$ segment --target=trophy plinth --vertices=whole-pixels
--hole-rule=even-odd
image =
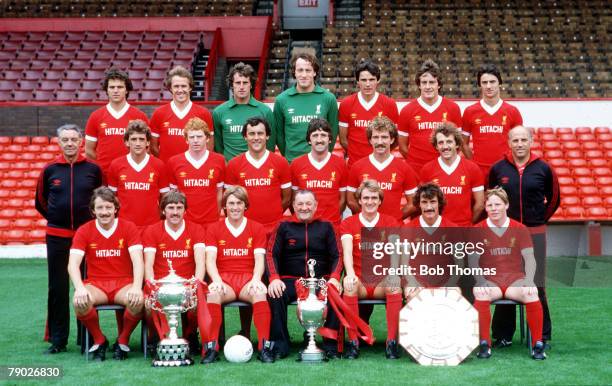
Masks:
[[[188,366],[194,363],[190,356],[189,345],[185,339],[178,337],[177,333],[179,318],[180,314],[196,307],[197,303],[196,291],[197,287],[197,282],[194,276],[188,280],[176,275],[170,260],[167,260],[171,271],[167,276],[153,283],[156,288],[152,291],[150,296],[147,300],[147,306],[152,309],[162,312],[166,315],[168,321],[169,329],[168,337],[163,339],[159,342],[156,350],[157,354],[156,358],[152,362],[153,367],[167,367]]]
[[[327,301],[326,297],[327,289],[327,285],[325,279],[316,279],[314,271],[315,260],[311,259],[308,262],[310,278],[300,278],[301,284],[308,289],[308,296],[304,299],[298,299],[297,304],[297,313],[298,319],[308,334],[309,341],[307,347],[299,353],[298,361],[309,363],[319,363],[327,360],[326,356],[324,351],[317,347],[315,339],[317,329],[323,325],[326,319],[327,313]],[[324,300],[320,300],[317,294],[317,289],[321,292]]]

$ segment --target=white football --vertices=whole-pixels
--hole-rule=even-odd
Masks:
[[[253,347],[251,341],[245,337],[241,335],[235,335],[228,339],[225,344],[223,352],[225,357],[229,362],[236,363],[243,363],[248,362],[251,358],[253,354]]]

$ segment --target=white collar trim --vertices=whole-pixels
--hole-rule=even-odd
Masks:
[[[417,98],[417,101],[420,105],[423,108],[431,114],[432,113],[441,105],[443,97],[442,96],[438,96],[438,98],[436,102],[432,105],[427,104],[422,98],[422,97]]]
[[[98,231],[107,239],[109,239],[113,234],[117,228],[118,226],[118,220],[116,217],[112,226],[109,230],[106,230],[99,225],[98,220],[95,221],[95,224]]]
[[[441,156],[438,157],[438,163],[441,168],[447,175],[451,175],[457,168],[461,160],[461,156],[457,155],[455,160],[450,166],[446,164],[443,160]]]
[[[179,228],[176,232],[171,229],[168,224],[167,220],[164,221],[164,226],[165,230],[170,236],[175,241],[179,239],[183,233],[185,229],[185,221],[183,220],[180,227]]]
[[[199,160],[194,159],[188,151],[185,152],[185,156],[188,162],[196,169],[200,169],[204,164],[207,160],[209,156],[209,151],[205,150],[204,156]]]
[[[150,160],[150,155],[147,153],[144,158],[140,163],[137,163],[131,156],[131,154],[127,154],[127,160],[129,164],[132,168],[138,172],[141,172]]]
[[[244,154],[248,162],[253,166],[258,169],[265,163],[269,156],[270,152],[266,149],[264,155],[261,159],[257,160],[256,160],[252,157],[248,151]]]
[[[376,103],[379,96],[379,92],[375,92],[375,94],[373,98],[368,102],[364,99],[361,92],[358,92],[358,98],[359,102],[363,108],[367,111],[369,111]]]
[[[374,219],[370,222],[367,221],[364,217],[362,213],[359,213],[359,219],[361,223],[364,227],[371,228],[375,227],[378,222],[380,218],[380,213],[377,213]]]
[[[386,160],[382,162],[383,163],[377,161],[373,154],[369,154],[369,159],[373,166],[380,171],[384,170],[393,161],[394,157],[391,153]]]
[[[490,115],[494,115],[497,112],[501,106],[503,102],[503,101],[500,97],[500,100],[493,106],[488,105],[483,99],[480,100],[480,104],[483,109]]]
[[[173,99],[170,103],[171,108],[175,115],[181,120],[185,118],[189,113],[192,106],[192,101],[189,101],[184,109],[182,111],[178,108]]]
[[[419,223],[422,228],[430,235],[435,232],[440,225],[442,220],[442,216],[438,216],[438,217],[432,226],[428,225],[423,218],[422,214],[420,217],[419,215]]]
[[[111,104],[109,102],[106,106],[108,112],[116,119],[121,119],[123,115],[127,112],[130,106],[129,103],[126,102],[124,106],[121,110],[118,111],[112,108]]]
[[[510,218],[506,218],[506,220],[502,226],[501,227],[497,227],[488,217],[486,221],[487,225],[490,229],[493,232],[499,237],[501,237],[505,232],[508,229],[510,221]]]
[[[240,236],[246,227],[247,223],[247,218],[243,217],[242,221],[238,228],[234,228],[231,223],[230,223],[228,218],[225,219],[225,224],[227,228],[234,237],[236,238]]]
[[[312,166],[316,168],[317,170],[321,170],[327,164],[331,157],[331,153],[328,153],[325,159],[320,162],[316,161],[310,152],[309,154],[308,152],[308,158]]]

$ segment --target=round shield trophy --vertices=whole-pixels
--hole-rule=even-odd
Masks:
[[[478,314],[471,304],[462,296],[459,290],[451,288],[436,288],[432,289],[423,289],[400,311],[399,338],[400,345],[421,365],[455,366],[464,360],[479,344]]]
[[[310,278],[300,278],[299,281],[308,291],[308,296],[304,299],[298,299],[297,304],[297,313],[298,319],[306,331],[308,336],[309,341],[307,347],[299,353],[298,361],[313,363],[321,362],[326,360],[326,356],[324,351],[317,347],[315,337],[317,329],[323,325],[326,319],[327,313],[327,287],[325,279],[316,279],[315,274],[314,267],[317,262],[313,259],[308,260],[309,274]],[[316,293],[318,289],[324,300],[320,300]]]
[[[147,307],[163,313],[167,316],[169,331],[168,336],[159,342],[157,348],[157,355],[152,364],[155,367],[171,367],[192,365],[193,361],[190,356],[188,342],[184,339],[178,337],[177,331],[180,314],[196,307],[197,303],[196,291],[197,287],[197,281],[195,276],[188,280],[181,277],[176,274],[173,268],[170,259],[168,262],[170,272],[166,277],[152,282],[154,288],[147,300]]]

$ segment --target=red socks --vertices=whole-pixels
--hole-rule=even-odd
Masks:
[[[271,318],[271,314],[268,302],[265,300],[263,301],[255,302],[253,305],[253,318],[255,326],[258,336],[258,348],[260,351],[263,347],[263,340],[269,340]]]
[[[527,321],[531,334],[532,346],[535,346],[535,343],[542,340],[543,322],[543,311],[541,303],[538,299],[535,302],[525,303],[527,317]]]
[[[129,339],[132,332],[136,327],[141,320],[142,316],[135,316],[126,308],[124,313],[122,330],[117,340],[119,344],[126,345],[126,347],[129,343]]]
[[[490,346],[491,344],[490,332],[491,316],[490,305],[490,301],[475,300],[474,305],[478,313],[479,319],[479,328],[480,340],[486,340]]]
[[[208,309],[210,313],[211,319],[210,328],[208,334],[208,338],[206,343],[213,341],[215,342],[215,350],[219,350],[219,344],[218,339],[221,326],[222,322],[222,308],[220,304],[208,303]]]
[[[344,293],[343,298],[345,302],[350,309],[355,315],[359,315],[358,296],[353,296],[345,294]],[[350,341],[354,341],[358,339],[358,334],[356,330],[354,329],[347,329],[348,336]]]
[[[155,310],[151,310],[151,319],[160,340],[166,338],[169,331],[169,326],[167,322],[165,315],[161,312]]]
[[[102,332],[100,328],[98,315],[96,310],[92,307],[87,314],[81,316],[77,315],[77,319],[81,321],[92,335],[95,344],[100,345],[104,343],[106,339]]]
[[[403,304],[402,294],[400,292],[386,295],[386,307],[387,331],[387,341],[393,340],[397,340],[398,335],[399,321],[399,314]]]

